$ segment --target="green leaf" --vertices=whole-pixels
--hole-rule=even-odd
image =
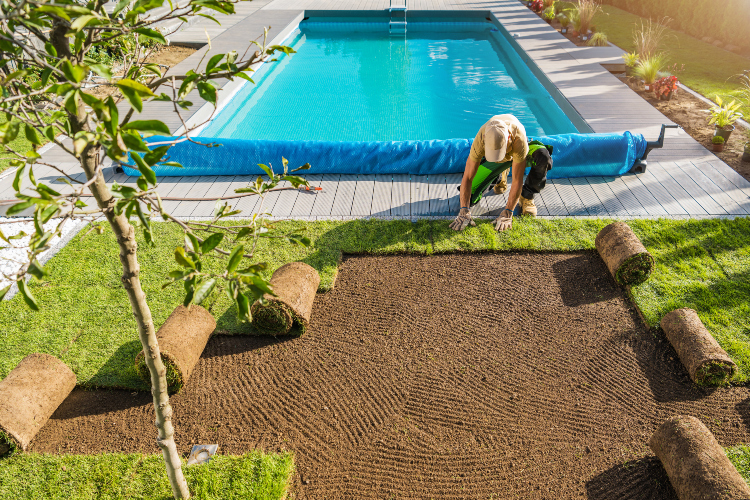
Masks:
[[[113,12],[112,13],[112,17],[114,18],[128,6],[134,1],[132,0],[120,0],[117,4]]]
[[[25,123],[25,134],[28,141],[34,145],[38,146],[42,144],[42,140],[35,128]]]
[[[35,258],[29,265],[27,272],[36,278],[41,281],[44,277],[48,275],[48,273],[38,261]]]
[[[211,103],[215,106],[216,105],[217,93],[216,88],[211,84],[207,82],[198,82],[197,85],[200,97],[206,101]]]
[[[157,182],[157,177],[153,169],[149,166],[146,163],[139,153],[131,152],[131,156],[135,162],[139,170],[148,183],[155,186]]]
[[[244,251],[244,246],[241,244],[237,244],[233,249],[229,257],[227,267],[228,272],[234,272],[238,266],[242,259]]]
[[[269,178],[272,178],[273,177],[273,173],[272,169],[264,164],[258,164],[259,167],[267,174]]]
[[[97,17],[94,15],[83,15],[74,20],[70,25],[71,31],[75,32],[79,31],[88,25],[92,21],[97,20]]]
[[[125,97],[134,109],[136,109],[139,113],[142,112],[143,106],[142,99],[139,93],[131,88],[127,87],[124,87],[120,89]]]
[[[201,252],[205,254],[211,251],[219,245],[223,239],[224,236],[223,233],[215,233],[206,238],[201,246]]]
[[[10,216],[15,215],[22,212],[27,209],[34,206],[34,202],[30,201],[25,201],[20,203],[13,205],[7,209],[6,215]]]
[[[178,246],[174,252],[176,262],[180,265],[184,267],[189,267],[187,268],[195,269],[195,264],[186,254],[184,248]]]
[[[238,317],[241,322],[248,322],[252,321],[252,318],[250,310],[250,305],[248,297],[244,293],[239,293],[236,298],[236,302],[238,310]]]
[[[25,170],[25,166],[23,166],[18,168],[16,172],[12,186],[15,192],[19,192],[20,190],[21,179],[23,174]]]
[[[235,76],[244,79],[254,84],[255,84],[254,80],[245,72],[240,72],[234,75]]]
[[[212,279],[214,278],[208,280],[201,284],[195,292],[193,298],[193,303],[200,305],[210,294],[213,290],[216,284],[216,279]]]
[[[97,63],[88,64],[89,68],[94,72],[100,76],[108,80],[112,79],[111,69],[107,66],[103,64]]]
[[[185,246],[189,251],[197,253],[200,251],[201,246],[196,236],[190,232],[185,232]]]
[[[9,291],[12,285],[9,285],[7,286],[1,290],[0,291],[0,300],[1,302]]]
[[[77,83],[81,82],[85,78],[87,69],[85,66],[77,65],[72,64],[69,60],[65,59],[62,63],[61,68],[65,76],[70,80]]]
[[[28,307],[35,311],[39,311],[39,307],[34,297],[31,293],[27,286],[26,282],[24,280],[20,280],[16,283],[18,283],[19,290],[22,296]]]
[[[45,49],[48,54],[53,57],[57,57],[57,51],[53,45],[49,42],[45,42]],[[64,19],[68,20],[70,19],[62,16],[64,15],[58,15],[58,16]]]
[[[153,40],[162,45],[167,45],[167,42],[163,35],[158,31],[150,28],[139,28],[134,30],[134,32],[139,34],[141,38],[142,37],[148,39]]]
[[[216,67],[216,65],[226,56],[223,54],[217,54],[212,57],[211,57],[206,66],[206,72],[208,73],[212,69]]]
[[[146,136],[157,135],[169,135],[170,131],[167,125],[158,120],[138,120],[127,123],[122,129],[125,130],[136,130]]]
[[[145,178],[142,176],[137,178],[137,182],[136,180],[137,186],[143,191],[145,191],[149,189],[148,183]]]
[[[169,145],[159,146],[160,147],[155,148],[145,155],[144,156],[144,160],[149,166],[153,166],[161,160],[168,151],[170,147]]]
[[[151,97],[155,95],[149,88],[142,84],[131,79],[126,78],[121,80],[115,85],[122,90],[126,88],[137,92],[141,95]]]

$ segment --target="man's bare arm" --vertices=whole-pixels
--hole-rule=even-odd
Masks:
[[[472,183],[479,166],[479,162],[474,160],[469,156],[467,159],[464,173],[460,189],[460,207],[469,207],[470,205]]]
[[[512,185],[508,197],[508,201],[506,207],[507,210],[513,211],[518,203],[522,192],[522,188],[524,179],[524,175],[526,167],[526,160],[525,158],[520,162],[516,162],[514,159],[512,166]]]

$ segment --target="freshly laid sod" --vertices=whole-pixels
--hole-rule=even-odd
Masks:
[[[726,453],[732,463],[746,482],[750,485],[750,446],[744,445],[724,449]]]
[[[147,389],[135,371],[134,360],[141,348],[129,304],[120,282],[121,269],[113,236],[109,230],[100,235],[83,231],[48,264],[50,275],[44,282],[31,281],[30,287],[41,307],[40,313],[29,310],[19,296],[0,303],[0,320],[3,324],[2,341],[5,348],[0,355],[0,377],[4,377],[27,353],[43,352],[58,356],[75,371],[79,385]],[[691,307],[697,311],[702,320],[740,368],[735,383],[750,382],[750,218],[730,220],[636,220],[628,222],[657,262],[655,270],[648,282],[633,288],[631,293],[651,326],[657,326],[662,316],[677,307]],[[300,260],[309,264],[320,272],[322,292],[332,288],[341,254],[443,253],[461,251],[564,251],[594,249],[595,234],[611,220],[530,220],[516,219],[512,232],[497,234],[489,220],[458,234],[452,231],[445,220],[411,222],[373,220],[304,222],[291,220],[277,225],[282,230],[306,233],[314,243],[308,249],[275,240],[261,240],[257,260],[269,262],[267,276],[284,263]],[[139,253],[142,281],[157,328],[183,299],[183,288],[173,285],[161,291],[168,271],[177,267],[173,260],[173,249],[183,242],[183,235],[174,225],[156,225],[157,247],[151,248],[141,241]],[[251,327],[237,322],[236,313],[224,294],[215,292],[206,305],[217,319],[217,331],[228,334],[247,332]],[[209,263],[219,268],[223,261],[217,260]]]
[[[741,84],[736,77],[749,67],[748,60],[741,56],[718,48],[686,34],[669,29],[660,49],[667,53],[670,65],[677,64],[678,69],[684,64],[684,71],[676,73],[680,81],[692,89],[711,99],[717,95],[724,96],[737,96]],[[597,30],[606,34],[609,41],[624,50],[630,52],[634,51],[633,30],[645,19],[609,5],[602,5],[603,12],[595,16],[594,23]],[[746,116],[750,115],[750,109],[745,109]]]
[[[29,499],[159,499],[172,498],[162,455],[116,454],[90,455],[57,455],[23,454],[0,461],[0,498]],[[266,454],[254,451],[239,457],[215,455],[208,464],[183,467],[188,485],[194,497],[206,500],[255,499],[269,500],[286,498],[290,478],[294,472],[293,454]]]

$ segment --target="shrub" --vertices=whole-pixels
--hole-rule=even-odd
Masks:
[[[542,16],[546,21],[551,22],[555,17],[554,10],[552,7],[548,7],[543,11]]]
[[[570,20],[565,14],[561,13],[557,15],[557,18],[563,28],[565,28],[570,24]]]
[[[714,125],[719,128],[722,128],[733,125],[737,120],[743,117],[743,115],[739,110],[741,107],[741,103],[733,100],[729,103],[724,103],[718,95],[715,100],[716,105],[709,109],[710,116],[709,119],[709,125]]]
[[[667,77],[663,77],[658,80],[654,83],[654,92],[657,98],[660,98],[667,95],[671,92],[677,94],[679,82],[676,76],[669,76]]]
[[[645,84],[650,85],[656,81],[659,72],[665,65],[666,61],[666,57],[662,52],[649,58],[642,57],[635,67],[633,69],[633,74],[637,77],[643,80]]]
[[[603,33],[595,33],[587,43],[587,45],[592,46],[596,46],[605,47],[609,45],[607,36]]]
[[[638,62],[639,58],[639,56],[637,53],[633,52],[634,53],[626,53],[621,56],[625,63],[626,67],[631,68],[635,67]]]
[[[725,140],[722,136],[716,135],[714,137],[713,135],[712,142],[714,144],[722,144],[726,141]]]
[[[633,34],[633,40],[636,52],[646,59],[657,53],[666,35],[667,25],[671,20],[665,17],[655,22],[650,19],[641,22],[640,26],[635,28]]]
[[[580,23],[580,27],[579,31],[584,34],[587,33],[592,26],[593,19],[596,14],[602,10],[598,2],[594,0],[579,0],[577,8],[577,12]]]
[[[554,8],[556,1],[554,0],[543,0],[543,5],[545,10],[551,8],[555,9]]]

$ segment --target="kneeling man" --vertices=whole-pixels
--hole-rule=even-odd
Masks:
[[[481,127],[474,140],[466,163],[465,170],[460,188],[460,212],[450,226],[453,230],[460,231],[470,224],[476,226],[470,214],[470,203],[473,180],[483,157],[489,162],[498,163],[512,161],[512,182],[506,207],[494,222],[496,230],[503,231],[512,228],[513,211],[520,200],[523,215],[536,216],[537,210],[533,201],[533,196],[536,189],[528,189],[523,183],[529,149],[525,129],[515,116],[508,114],[494,116]],[[495,187],[495,193],[505,192],[507,171],[503,171]]]

